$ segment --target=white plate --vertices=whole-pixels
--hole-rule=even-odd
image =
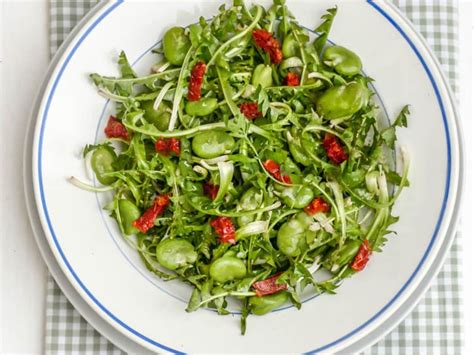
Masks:
[[[65,182],[66,175],[80,175],[83,165],[76,158],[83,145],[94,140],[98,121],[104,101],[97,97],[85,74],[92,71],[115,74],[116,69],[112,59],[120,49],[125,49],[130,58],[137,58],[156,41],[165,27],[178,23],[183,25],[195,21],[198,15],[211,16],[216,8],[216,2],[181,2],[115,2],[107,4],[94,15],[67,47],[49,81],[38,115],[33,155],[33,178],[39,214],[52,250],[65,274],[82,297],[111,325],[135,341],[155,351],[224,352],[232,341],[232,351],[340,351],[374,333],[409,299],[436,259],[444,254],[443,245],[454,212],[460,177],[460,148],[455,116],[449,94],[438,67],[424,45],[398,13],[384,3],[342,2],[331,39],[352,48],[362,56],[367,74],[377,79],[376,86],[390,115],[394,115],[405,102],[412,105],[411,127],[400,135],[400,140],[412,152],[413,167],[410,178],[412,184],[395,208],[402,218],[395,228],[400,236],[391,238],[383,254],[375,256],[366,271],[344,283],[336,296],[322,296],[305,304],[300,312],[292,308],[263,317],[251,317],[246,337],[239,336],[237,320],[230,317],[219,317],[208,311],[188,314],[183,311],[187,290],[152,278],[144,269],[133,252],[126,247],[113,224],[99,212],[96,197],[73,188]],[[295,1],[289,5],[304,26],[314,27],[323,10],[334,3],[325,0],[307,12],[309,2]],[[136,65],[139,70],[149,66],[150,60],[146,56]]]

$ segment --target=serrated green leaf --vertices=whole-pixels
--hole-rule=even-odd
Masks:
[[[197,310],[201,305],[201,294],[199,290],[195,287],[192,292],[188,305],[186,309],[187,312],[192,312]]]
[[[386,129],[381,133],[381,136],[386,145],[393,149],[395,145],[396,137],[395,129],[394,127],[390,127]]]
[[[320,34],[314,42],[314,46],[317,51],[320,55],[325,45],[330,31],[335,17],[337,13],[337,5],[336,7],[328,9],[326,14],[324,14],[321,19],[324,21],[314,30]]]
[[[409,107],[407,104],[406,106],[404,106],[393,124],[393,126],[398,127],[407,127],[407,120],[408,122],[407,116],[410,114]]]
[[[135,72],[130,65],[128,60],[124,51],[121,51],[118,62],[122,78],[136,78],[137,76]]]

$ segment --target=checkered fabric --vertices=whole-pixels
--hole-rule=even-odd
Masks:
[[[51,275],[49,275],[47,283],[46,312],[46,321],[45,350],[46,354],[103,354],[120,355],[124,353],[102,336],[85,320],[81,316],[68,301],[55,282]]]
[[[408,317],[386,337],[370,348],[365,350],[363,354],[461,354],[462,350],[461,248],[459,235],[457,236],[443,268],[424,297]],[[124,353],[110,343],[89,325],[71,305],[50,276],[49,276],[47,290],[45,352],[49,354],[119,354]],[[455,93],[458,92],[457,58],[458,54],[458,5],[456,0],[397,0],[393,1],[407,16],[425,38],[438,57]],[[97,1],[93,0],[50,0],[50,49],[53,56],[65,37],[75,25]]]

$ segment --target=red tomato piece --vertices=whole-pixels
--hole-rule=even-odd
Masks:
[[[169,154],[168,153],[168,141],[165,139],[158,139],[155,144],[155,149],[156,151],[165,155]]]
[[[252,32],[252,35],[256,45],[269,54],[271,62],[274,64],[279,64],[283,57],[280,44],[278,40],[274,38],[271,33],[265,30],[261,29],[257,29]]]
[[[309,205],[304,208],[307,214],[311,215],[315,215],[317,213],[321,212],[325,213],[330,211],[330,206],[323,198],[319,197],[312,200]]]
[[[211,200],[214,200],[216,197],[219,190],[219,185],[215,185],[209,182],[205,182],[203,186],[204,192]]]
[[[107,125],[104,130],[105,133],[108,138],[121,138],[127,140],[131,139],[130,138],[128,132],[125,126],[118,120],[113,116],[110,116]]]
[[[299,86],[300,84],[300,78],[297,74],[290,72],[289,72],[284,79],[284,84],[288,86]]]
[[[278,273],[264,280],[253,283],[252,287],[253,287],[255,291],[257,296],[260,297],[273,294],[280,291],[288,289],[287,288],[287,284],[284,283],[278,284],[276,282],[281,273]]]
[[[278,64],[282,61],[283,57],[282,51],[281,51],[279,42],[275,39],[273,39],[274,43],[275,43],[271,48],[269,55],[270,55],[271,62],[274,64]]]
[[[282,178],[282,180],[283,182],[288,184],[292,184],[292,181],[289,175],[284,175],[280,178]],[[281,176],[281,173],[280,175]]]
[[[282,176],[280,169],[280,165],[274,161],[269,159],[264,162],[263,165],[265,169],[268,172],[277,180],[285,183],[290,184],[292,183],[290,176],[286,175]]]
[[[268,41],[273,37],[271,33],[265,30],[261,29],[257,29],[252,32],[252,35],[254,40],[257,45],[258,46],[263,49],[268,46]]]
[[[367,239],[366,238],[360,246],[357,254],[350,265],[353,270],[358,272],[364,269],[369,260],[372,250],[369,243]]]
[[[155,146],[155,150],[161,154],[166,156],[170,154],[172,152],[179,156],[180,152],[180,142],[178,139],[174,138],[167,139],[165,138],[161,138],[156,141]]]
[[[157,217],[163,213],[169,203],[169,195],[161,195],[157,196],[152,206],[145,211],[141,217],[140,217],[131,224],[138,229],[143,233],[145,233],[154,226],[154,222]]]
[[[240,111],[247,119],[252,120],[257,118],[262,117],[262,113],[259,111],[258,104],[255,102],[245,102],[247,103],[242,103],[240,106]]]
[[[191,72],[191,75],[189,80],[188,89],[188,94],[187,99],[190,101],[199,101],[201,97],[201,87],[204,79],[204,75],[206,70],[206,64],[202,61],[198,61],[194,66]]]
[[[273,175],[280,172],[280,166],[275,161],[271,160],[266,160],[263,164],[265,168],[269,173]]]
[[[169,150],[178,155],[180,154],[180,140],[175,138],[171,138],[169,141]]]
[[[219,236],[219,241],[222,243],[227,243],[234,244],[236,243],[235,230],[232,220],[228,217],[217,217],[210,222],[211,225]]]
[[[339,165],[340,164],[348,159],[347,154],[344,149],[335,136],[330,133],[326,133],[323,142],[323,147],[325,148],[328,158],[334,163]]]

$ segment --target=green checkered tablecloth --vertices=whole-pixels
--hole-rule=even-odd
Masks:
[[[408,317],[386,337],[363,353],[367,354],[458,354],[462,353],[461,274],[461,255],[460,238],[457,236],[443,268],[424,297]],[[52,277],[49,277],[47,289],[45,349],[46,354],[122,354],[123,352],[110,343],[89,325],[71,305],[55,283]],[[403,11],[425,38],[438,57],[455,93],[458,92],[458,75],[457,70],[458,48],[458,6],[455,0],[396,0],[396,5]],[[50,49],[52,55],[77,22],[85,15],[96,2],[95,0],[50,0]]]

